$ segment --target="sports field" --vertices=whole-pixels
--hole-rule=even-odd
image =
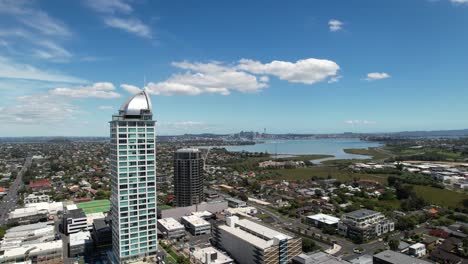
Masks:
[[[85,213],[86,214],[102,212],[106,212],[110,210],[110,201],[108,200],[94,200],[96,201],[92,201],[79,203],[76,204],[78,208],[82,208]]]

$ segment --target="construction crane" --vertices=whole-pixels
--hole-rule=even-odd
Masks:
[[[211,148],[210,146],[209,148],[208,146],[207,151],[204,157],[202,155],[203,163],[203,170],[206,171],[206,161]]]

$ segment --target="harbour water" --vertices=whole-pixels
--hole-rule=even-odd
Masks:
[[[264,140],[254,145],[221,146],[230,151],[264,152],[266,152],[273,155],[278,154],[279,157],[286,155],[296,155],[319,154],[332,155],[335,157],[326,159],[366,159],[370,156],[350,154],[344,152],[344,149],[357,148],[365,149],[371,147],[376,147],[381,146],[381,143],[361,140],[357,138],[328,138],[326,139],[315,139],[293,140]]]

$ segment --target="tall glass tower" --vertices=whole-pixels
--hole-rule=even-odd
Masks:
[[[117,114],[113,115],[110,125],[111,143],[110,159],[111,173],[111,209],[112,231],[112,251],[111,258],[113,263],[122,263],[156,253],[157,249],[156,185],[156,173],[155,122],[152,118],[152,108],[149,96],[143,91],[129,98],[122,106]]]

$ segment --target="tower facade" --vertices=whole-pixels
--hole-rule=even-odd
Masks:
[[[110,125],[111,143],[110,159],[111,177],[111,204],[112,236],[112,252],[111,256],[113,263],[124,263],[129,260],[138,259],[156,253],[157,249],[156,185],[156,139],[155,122],[152,116],[152,109],[150,97],[143,91],[129,98],[122,106],[117,114],[113,115]]]
[[[176,206],[180,207],[189,206],[201,203],[204,199],[204,194],[203,190],[204,182],[203,173],[203,161],[200,149],[188,148],[177,150],[174,156],[174,191]]]

